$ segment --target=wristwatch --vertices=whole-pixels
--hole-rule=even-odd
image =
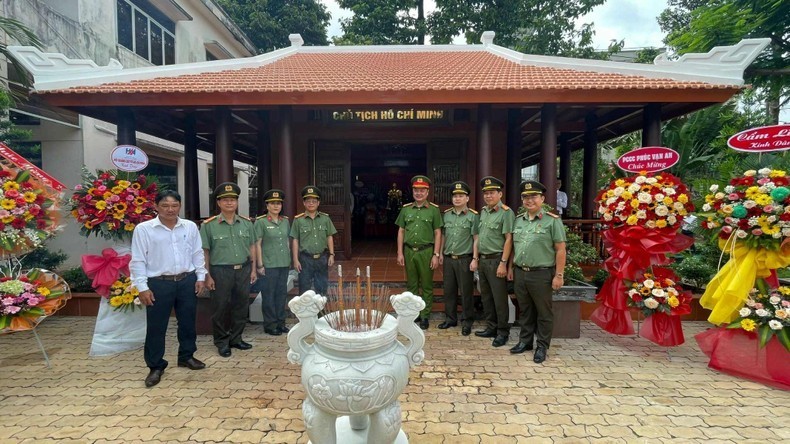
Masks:
[[[506,263],[509,261],[506,259],[501,259],[500,262],[502,263]]]
[[[556,273],[555,276],[562,278],[564,278],[564,274],[562,273]]]
[[[440,257],[440,254],[439,253],[433,253],[433,256],[438,257],[436,258]]]

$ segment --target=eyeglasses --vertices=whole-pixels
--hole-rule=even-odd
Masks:
[[[540,197],[542,197],[541,195],[537,194],[534,194],[530,195],[526,195],[522,196],[522,199],[527,200],[536,200]]]

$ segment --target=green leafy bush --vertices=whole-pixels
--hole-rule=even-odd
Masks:
[[[85,274],[81,267],[73,267],[60,273],[61,277],[68,283],[72,292],[93,292],[91,281]]]
[[[23,269],[38,268],[55,271],[69,256],[60,250],[53,252],[45,248],[38,248],[23,256],[20,260]]]
[[[574,279],[580,281],[585,282],[588,280],[584,277],[580,264],[595,264],[601,261],[596,249],[583,241],[580,236],[574,233],[569,232],[566,226],[566,245],[567,255],[565,273],[565,280]]]
[[[707,242],[697,242],[694,247],[683,252],[675,257],[676,262],[671,267],[680,278],[682,283],[698,289],[701,289],[711,280],[718,270],[718,265],[721,258],[722,264],[728,260],[728,256],[721,257],[721,251],[715,246]]]

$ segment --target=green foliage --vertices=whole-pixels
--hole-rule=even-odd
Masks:
[[[263,53],[286,47],[290,45],[288,38],[289,34],[300,33],[306,45],[328,45],[327,30],[331,16],[324,5],[316,0],[217,0],[217,2],[250,39],[257,48],[259,53]]]
[[[11,18],[0,16],[0,30],[6,34],[7,38],[0,42],[0,55],[13,63],[8,63],[8,78],[14,78],[20,81],[25,91],[31,87],[30,79],[27,74],[16,62],[13,56],[8,50],[8,41],[11,40],[12,44],[16,44],[26,46],[33,46],[39,49],[43,48],[42,43],[38,37],[21,22]],[[14,99],[18,101],[25,99],[25,94],[16,90],[12,93]]]
[[[600,258],[596,250],[590,245],[584,242],[581,237],[574,233],[568,232],[566,226],[566,248],[567,254],[566,259],[565,280],[573,279],[584,282],[586,281],[581,268],[580,264],[594,264],[600,262]]]
[[[411,9],[422,5],[422,0],[338,0],[339,6],[354,12],[351,17],[342,20],[341,24],[344,34],[340,37],[333,38],[333,42],[337,45],[346,45],[350,44],[361,45],[414,44],[419,42],[425,36],[425,22],[418,16],[412,16]]]
[[[594,284],[599,291],[605,281],[609,276],[609,272],[602,268],[596,272],[592,279],[592,284]]]
[[[9,109],[13,104],[13,100],[9,92],[1,88],[0,89],[0,140],[8,145],[12,148],[15,148],[15,142],[26,140],[30,138],[32,134],[32,131],[17,128],[11,121],[9,118]]]
[[[697,242],[694,248],[685,251],[677,256],[675,262],[671,267],[679,277],[683,283],[699,289],[703,288],[711,280],[718,270],[718,266],[721,255],[721,251],[710,242]]]
[[[81,267],[74,267],[60,273],[61,277],[67,282],[72,292],[80,292],[82,293],[94,291],[91,284],[92,280],[87,277]]]
[[[38,268],[52,271],[57,270],[60,266],[69,256],[60,250],[53,252],[45,248],[38,248],[23,256],[20,260],[23,269]]]

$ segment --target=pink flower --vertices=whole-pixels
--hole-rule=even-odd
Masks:
[[[758,179],[757,182],[760,185],[764,185],[771,182],[769,178],[760,178],[762,179]]]
[[[7,314],[14,314],[20,311],[21,309],[20,307],[16,306],[7,306],[5,310]]]
[[[756,236],[761,236],[763,233],[761,229],[757,228],[757,229],[752,230],[752,234]]]
[[[728,199],[732,201],[740,200],[738,199],[740,198],[739,195],[737,193],[731,193],[728,195]]]
[[[722,227],[722,231],[729,234],[730,233],[732,232],[733,228],[730,226],[726,225]]]
[[[98,187],[97,186],[97,190],[102,193],[106,192],[107,191],[107,187],[103,185],[102,185]]]
[[[790,301],[788,300],[783,300],[782,302],[782,306],[785,307],[790,307]]]
[[[774,207],[771,205],[767,205],[763,207],[763,211],[765,212],[772,213],[774,211]]]
[[[763,308],[763,304],[759,303],[755,303],[754,306],[755,309],[761,309]]]

